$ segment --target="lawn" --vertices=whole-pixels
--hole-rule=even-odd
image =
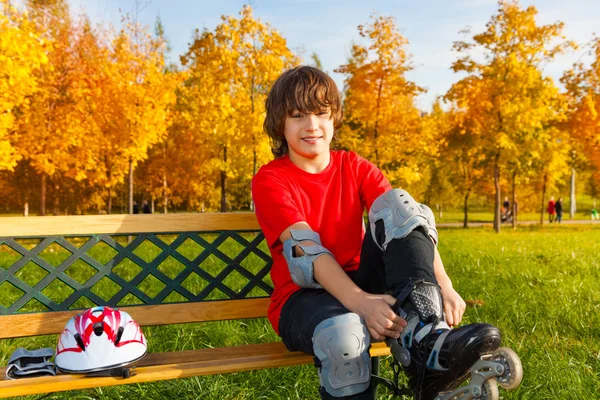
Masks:
[[[467,308],[464,323],[484,321],[498,326],[503,334],[503,345],[512,348],[521,356],[524,368],[524,381],[518,390],[500,392],[503,399],[595,399],[600,391],[600,292],[597,286],[600,276],[600,226],[566,226],[520,227],[515,231],[507,229],[496,235],[488,228],[464,229],[440,229],[440,251],[455,287],[464,298],[481,300],[484,305]],[[316,399],[318,378],[313,366],[303,366],[215,376],[184,379],[147,384],[131,385],[49,395],[47,399],[129,399],[133,398],[156,399]],[[278,340],[265,319],[148,328],[144,329],[152,352],[181,350],[267,342]],[[5,364],[11,352],[18,346],[33,348],[55,345],[55,336],[0,341],[0,364]],[[7,268],[11,256],[0,247],[0,268]],[[0,301],[8,302],[6,291],[1,291]],[[57,296],[62,298],[64,288],[56,288]],[[380,390],[379,399],[392,398]],[[122,266],[124,275],[133,266]],[[37,279],[32,271],[26,279]],[[145,290],[154,290],[149,282]]]

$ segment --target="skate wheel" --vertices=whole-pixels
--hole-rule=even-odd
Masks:
[[[482,393],[480,398],[483,400],[498,400],[499,398],[499,391],[498,386],[495,379],[489,379],[485,381],[484,382],[482,386]]]
[[[501,347],[496,350],[492,355],[492,359],[503,364],[505,369],[504,374],[496,377],[497,382],[502,388],[510,390],[510,389],[514,389],[519,386],[522,380],[523,374],[522,364],[517,354],[512,349]]]

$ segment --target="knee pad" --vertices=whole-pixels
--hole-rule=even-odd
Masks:
[[[369,220],[371,228],[371,233],[375,242],[380,249],[385,250],[390,242],[394,239],[401,239],[407,236],[411,232],[418,227],[424,227],[428,234],[437,246],[438,240],[438,236],[435,224],[435,219],[433,213],[429,207],[423,204],[419,204],[407,191],[400,189],[394,189],[379,196],[374,202],[369,211]],[[382,221],[385,235],[378,235],[376,229],[379,221]]]
[[[313,335],[313,349],[315,354],[320,361],[321,365],[319,372],[320,384],[331,396],[342,397],[361,393],[369,388],[371,376],[371,365],[369,352],[370,338],[366,327],[359,316],[353,312],[326,319],[317,325]]]
[[[49,360],[55,355],[54,349],[48,348],[44,348],[30,351],[24,348],[18,348],[10,357],[7,368],[5,372],[7,378],[12,379],[32,377],[43,376],[47,375],[51,376],[55,376],[57,372],[57,366]]]

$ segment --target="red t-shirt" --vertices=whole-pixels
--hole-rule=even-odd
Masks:
[[[278,327],[281,309],[289,297],[300,288],[292,281],[287,264],[282,254],[283,246],[279,239],[282,232],[295,223],[304,221],[320,235],[322,245],[332,252],[337,262],[347,271],[357,270],[359,263],[362,243],[365,232],[363,221],[364,210],[369,209],[376,198],[392,188],[378,168],[368,161],[352,152],[340,151],[331,151],[331,162],[321,173],[313,174],[305,171],[294,165],[287,155],[271,162],[261,168],[252,180],[252,191],[256,215],[269,247],[273,261],[271,272],[274,288],[268,313],[269,319],[275,331],[279,333]]]

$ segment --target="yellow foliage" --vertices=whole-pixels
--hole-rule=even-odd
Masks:
[[[89,96],[87,101],[90,118],[87,142],[88,156],[95,168],[87,172],[87,177],[99,186],[110,188],[121,182],[128,173],[130,161],[134,166],[147,158],[149,149],[166,138],[168,126],[171,122],[169,111],[176,99],[175,89],[180,82],[179,76],[165,70],[164,55],[164,44],[162,38],[153,38],[139,25],[128,23],[125,28],[115,35],[106,35],[106,42],[102,42],[90,32],[85,42],[88,61],[88,78],[86,83]]]
[[[368,40],[368,47],[356,44],[352,48],[348,63],[339,67],[336,71],[346,75],[345,83],[346,89],[344,104],[345,116],[345,124],[340,133],[342,146],[357,152],[380,167],[393,184],[405,186],[421,179],[422,175],[419,166],[424,157],[433,155],[437,151],[436,132],[423,128],[420,113],[414,105],[414,97],[424,90],[406,79],[405,72],[412,70],[405,49],[408,42],[398,31],[393,18],[373,15],[371,24],[358,26],[359,34]]]
[[[499,0],[498,11],[489,21],[485,32],[474,35],[472,42],[458,42],[453,46],[456,51],[465,54],[452,65],[454,72],[465,72],[469,75],[454,84],[446,96],[465,116],[473,133],[481,136],[481,150],[486,153],[491,165],[500,168],[507,168],[513,172],[522,173],[528,165],[538,165],[540,170],[549,164],[565,165],[567,161],[562,152],[551,151],[557,142],[561,144],[561,133],[551,128],[564,120],[564,103],[553,80],[542,75],[542,66],[573,43],[566,41],[560,41],[564,24],[560,22],[548,25],[536,25],[537,10],[533,7],[522,9],[517,1],[505,1]],[[479,62],[470,54],[476,50],[484,52],[484,62]],[[558,158],[553,161],[541,158],[540,154],[551,154]]]
[[[600,56],[600,37],[596,37],[592,43],[592,53],[595,58],[588,68],[580,63],[576,64],[572,70],[565,73],[562,80],[566,87],[569,105],[569,118],[566,126],[571,135],[572,146],[579,150],[579,154],[583,154],[592,165],[598,174],[600,170]]]
[[[48,62],[34,72],[33,77],[39,82],[38,92],[31,99],[27,108],[19,119],[19,137],[17,145],[22,157],[28,160],[38,173],[53,176],[57,171],[71,177],[82,177],[77,171],[80,167],[75,149],[83,146],[83,142],[86,132],[83,122],[85,116],[78,106],[85,98],[85,94],[81,90],[81,81],[84,77],[81,65],[76,61],[78,28],[71,19],[68,7],[64,1],[41,3],[32,2],[28,4],[31,21],[35,24],[42,40],[50,44],[46,52]]]
[[[221,186],[215,183],[221,181],[226,192],[230,190],[224,181],[242,187],[246,195],[236,206],[243,207],[249,204],[249,183],[256,168],[272,159],[268,138],[262,131],[264,116],[264,102],[270,86],[284,70],[297,64],[299,60],[288,48],[285,40],[277,31],[253,17],[251,7],[245,6],[240,13],[240,17],[224,16],[214,32],[206,30],[197,34],[187,53],[182,60],[187,69],[186,83],[180,91],[176,121],[177,130],[171,130],[170,135],[186,137],[194,144],[185,154],[190,171],[179,179],[174,176],[169,177],[174,192],[186,193],[192,172],[196,197],[203,197],[205,205],[216,207],[220,202]]]
[[[0,170],[5,169],[13,170],[20,156],[14,146],[17,139],[16,125],[16,117],[25,112],[29,105],[31,97],[38,91],[38,82],[33,73],[48,61],[45,52],[49,44],[39,37],[39,32],[34,24],[28,19],[27,15],[10,6],[7,0],[0,0],[0,140]]]

